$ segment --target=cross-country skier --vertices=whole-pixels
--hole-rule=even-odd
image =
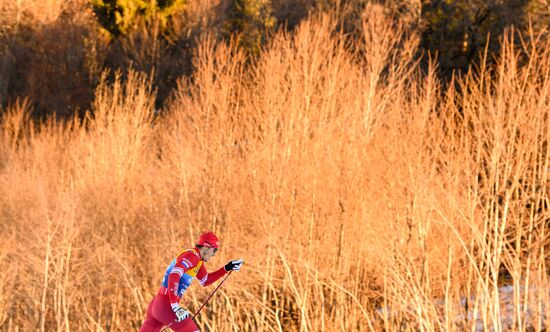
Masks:
[[[166,271],[160,288],[158,293],[153,299],[148,306],[146,318],[139,332],[159,332],[164,326],[168,326],[173,330],[177,332],[195,332],[200,330],[190,316],[190,313],[181,307],[179,302],[184,293],[191,283],[194,278],[197,278],[202,286],[208,286],[223,276],[230,271],[239,271],[243,262],[242,259],[229,261],[226,265],[211,273],[208,273],[205,268],[204,263],[209,261],[216,253],[219,247],[219,241],[215,234],[211,232],[207,232],[202,234],[193,249],[186,250],[181,253],[171,262]]]

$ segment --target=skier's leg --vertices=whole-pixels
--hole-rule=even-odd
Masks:
[[[158,297],[155,297],[148,306],[147,311],[146,318],[142,325],[140,329],[140,332],[158,332],[163,328],[164,324],[153,317],[153,308],[155,305],[157,298]]]
[[[171,307],[170,302],[168,295],[160,294],[155,297],[155,303],[153,307],[152,305],[151,312],[153,317],[158,321],[162,322],[166,326],[170,324],[171,329],[174,324],[177,318]]]
[[[170,327],[173,331],[178,332],[199,332],[200,330],[193,320],[190,318],[188,318],[180,322],[172,324]]]
[[[159,332],[163,328],[164,324],[151,317],[147,317],[145,321],[143,323],[139,331],[142,332]]]
[[[171,308],[169,297],[163,294],[155,297],[148,309],[148,314],[156,320],[165,326],[169,326],[173,331],[178,332],[196,332],[200,331],[199,329],[192,319],[188,318],[180,322],[175,322],[176,318],[177,318]]]

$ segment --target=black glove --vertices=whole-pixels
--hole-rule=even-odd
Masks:
[[[240,260],[233,260],[227,263],[224,267],[225,270],[228,271],[240,271],[241,267],[244,262],[242,259],[238,259]]]

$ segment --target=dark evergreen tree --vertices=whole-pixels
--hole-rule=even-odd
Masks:
[[[227,38],[235,38],[239,47],[246,50],[252,54],[257,55],[261,48],[261,46],[270,30],[274,28],[276,22],[272,12],[271,4],[269,0],[229,0],[223,28],[223,35]]]
[[[140,23],[149,23],[155,20],[160,23],[161,29],[165,29],[167,25],[169,17],[184,7],[186,0],[90,0],[95,14],[101,26],[110,36],[115,37],[128,34],[131,31]]]

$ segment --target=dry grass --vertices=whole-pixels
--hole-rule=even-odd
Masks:
[[[212,229],[221,236],[223,249],[210,265],[211,269],[233,257],[243,257],[247,264],[241,273],[232,276],[198,319],[205,331],[282,331],[449,330],[542,330],[549,325],[549,217],[550,62],[548,41],[532,38],[528,45],[515,45],[505,37],[497,67],[481,66],[443,90],[432,67],[422,72],[415,57],[418,39],[384,16],[380,7],[372,6],[364,13],[363,38],[352,50],[329,16],[315,17],[302,23],[293,35],[278,33],[253,65],[231,46],[218,45],[204,38],[194,60],[195,76],[181,81],[168,106],[154,116],[154,92],[148,77],[132,72],[127,79],[98,85],[91,116],[62,123],[50,120],[36,126],[29,120],[29,105],[22,101],[7,109],[0,123],[0,233],[3,239],[0,249],[0,325],[0,331],[122,331],[139,329],[147,303],[157,290],[165,267],[176,252],[192,243],[201,230]],[[513,288],[512,306],[499,306],[503,267],[510,271]],[[210,290],[195,286],[182,303],[195,311]]]

